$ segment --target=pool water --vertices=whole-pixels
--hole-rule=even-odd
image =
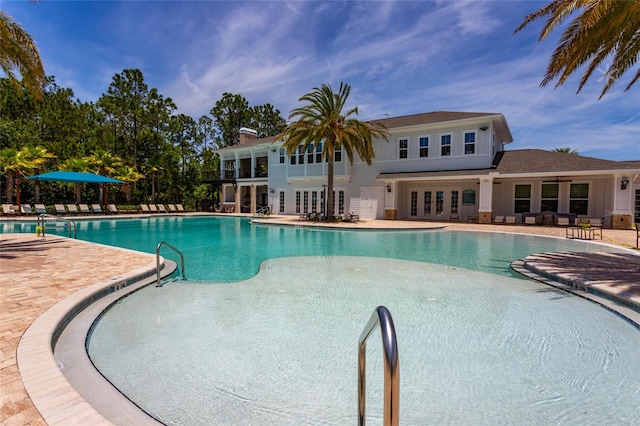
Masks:
[[[77,221],[77,238],[154,254],[159,241],[165,241],[184,253],[187,278],[211,281],[233,281],[247,279],[256,274],[261,263],[268,259],[295,256],[357,256],[391,258],[436,263],[508,276],[519,276],[510,270],[510,262],[535,253],[557,251],[617,251],[614,247],[572,240],[497,233],[442,230],[385,231],[331,230],[284,226],[253,226],[247,218],[189,217],[163,217],[85,221]],[[35,225],[3,224],[0,232],[13,232],[12,227],[21,227],[20,232],[35,232]],[[173,260],[180,260],[174,252],[164,248],[160,255]],[[66,235],[66,230],[57,230],[59,234]],[[33,230],[24,230],[31,225]]]
[[[640,332],[629,323],[590,302],[533,281],[421,262],[369,257],[307,256],[267,260],[255,276],[243,282],[213,284],[180,280],[140,290],[112,306],[98,322],[87,345],[93,362],[110,381],[144,410],[168,425],[343,425],[357,423],[357,339],[376,306],[385,305],[392,313],[398,338],[400,366],[400,421],[402,425],[452,424],[459,425],[552,425],[640,424]],[[370,337],[367,346],[367,424],[382,424],[383,366],[379,330]]]

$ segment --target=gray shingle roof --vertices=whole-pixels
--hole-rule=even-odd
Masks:
[[[497,172],[502,175],[547,173],[551,175],[565,175],[572,173],[603,171],[626,170],[640,172],[640,161],[613,161],[559,152],[536,149],[524,149],[522,150],[504,151],[497,154],[495,159],[493,168],[485,169],[450,170],[396,173],[381,173],[377,178],[403,178],[472,176],[487,175],[493,172]]]
[[[502,174],[517,173],[563,172],[584,171],[610,170],[631,169],[638,169],[640,161],[615,161],[559,152],[536,149],[525,149],[521,150],[505,151],[497,156],[497,165],[496,170]]]
[[[395,117],[381,119],[371,120],[385,125],[389,129],[393,128],[425,124],[431,124],[435,123],[460,120],[496,116],[502,115],[499,113],[463,112],[437,111],[435,112],[431,112]]]

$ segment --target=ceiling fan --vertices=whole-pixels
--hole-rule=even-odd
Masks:
[[[572,182],[572,180],[570,179],[559,179],[559,177],[556,177],[555,180],[543,180],[543,183],[555,183],[568,182]]]

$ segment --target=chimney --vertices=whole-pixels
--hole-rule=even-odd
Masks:
[[[254,130],[249,128],[248,128],[243,127],[239,129],[239,144],[241,145],[253,141],[257,140],[257,131]]]

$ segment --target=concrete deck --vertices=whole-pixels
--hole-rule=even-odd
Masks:
[[[30,234],[0,234],[0,388],[1,396],[0,425],[92,424],[110,424],[98,415],[71,389],[60,382],[61,372],[53,360],[50,343],[54,329],[72,307],[100,289],[135,276],[155,270],[155,256],[147,254],[48,235],[43,239]],[[541,273],[579,282],[584,286],[596,286],[600,291],[614,293],[620,298],[640,303],[640,256],[636,253],[613,255],[598,253],[582,253],[575,255],[560,253],[541,255],[528,260]],[[364,220],[354,223],[342,223],[330,225],[301,221],[296,217],[272,216],[260,222],[293,226],[334,226],[338,228],[375,229],[412,229],[441,227],[492,232],[509,232],[565,238],[564,228],[528,226],[483,225],[466,223]],[[603,242],[627,248],[635,247],[636,231],[605,230]],[[20,357],[33,365],[40,365],[40,371],[26,376],[18,364],[19,343],[21,352]],[[29,387],[38,386],[38,392],[29,396],[23,383],[29,382]],[[46,422],[39,410],[47,411]],[[37,410],[32,398],[36,399]]]

